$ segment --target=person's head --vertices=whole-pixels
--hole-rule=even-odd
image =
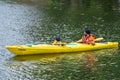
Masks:
[[[58,36],[56,36],[55,39],[56,41],[60,41],[60,37]]]
[[[89,29],[87,28],[85,28],[84,33],[85,35],[89,34],[88,35],[91,33]]]

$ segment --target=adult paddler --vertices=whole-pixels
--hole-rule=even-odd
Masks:
[[[91,31],[87,28],[86,27],[84,31],[84,35],[80,40],[76,41],[79,42],[77,43],[82,42],[86,44],[90,44],[95,45],[95,41],[94,40],[95,38],[93,34],[91,34]]]

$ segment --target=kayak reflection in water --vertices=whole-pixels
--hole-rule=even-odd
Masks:
[[[83,60],[84,58],[83,62],[83,66],[85,70],[91,70],[89,71],[94,72],[95,66],[94,67],[95,63],[95,57],[93,53],[86,53],[84,54],[83,55]]]
[[[84,32],[84,36],[82,37],[83,38],[77,41],[78,43],[82,42],[86,44],[90,44],[95,45],[95,41],[94,40],[95,38],[93,34],[91,34],[91,31],[87,28],[85,28]]]

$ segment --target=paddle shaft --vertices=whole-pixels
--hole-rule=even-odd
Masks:
[[[99,38],[96,38],[95,41],[100,41],[104,39],[103,37]],[[76,41],[78,42],[82,42],[82,40],[78,40],[80,41]]]

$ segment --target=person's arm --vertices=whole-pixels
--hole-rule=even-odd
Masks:
[[[51,44],[56,45],[57,43],[57,41],[55,39],[54,42]]]
[[[82,39],[81,39],[77,41],[78,43],[82,42]]]
[[[93,41],[89,41],[89,44],[95,45],[95,42]]]
[[[94,45],[95,45],[95,41],[93,35],[91,38],[90,36],[88,43]]]

